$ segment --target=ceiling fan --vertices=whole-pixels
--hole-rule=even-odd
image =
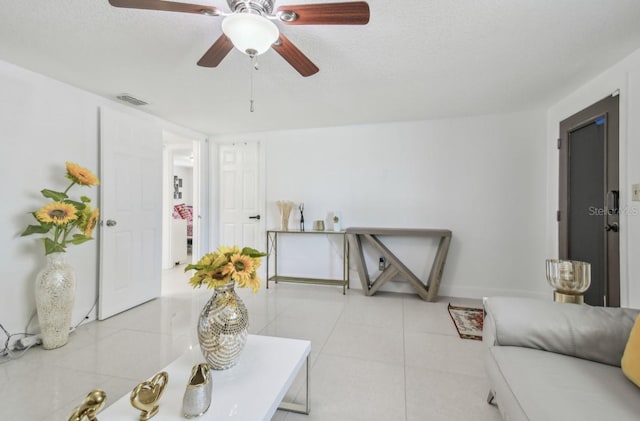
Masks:
[[[263,53],[271,47],[305,78],[318,72],[318,67],[287,38],[280,33],[273,21],[278,21],[287,25],[366,25],[369,21],[370,13],[368,3],[361,1],[334,3],[281,6],[274,12],[274,0],[226,0],[232,12],[224,12],[217,7],[161,0],[109,0],[110,4],[115,7],[189,13],[224,17],[222,24],[223,33],[214,43],[198,62],[198,66],[217,67],[234,46],[244,53],[252,57]]]

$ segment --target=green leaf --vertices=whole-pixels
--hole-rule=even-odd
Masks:
[[[52,190],[46,189],[41,190],[41,192],[44,197],[52,199],[56,201],[62,201],[68,198],[68,197],[65,193],[61,192],[57,192]]]
[[[189,270],[194,270],[198,271],[202,270],[207,271],[214,271],[218,269],[223,266],[225,265],[223,264],[217,266],[213,265],[189,264],[185,269],[185,272]]]
[[[43,224],[39,225],[29,225],[21,235],[22,236],[26,236],[34,234],[44,234],[48,233],[52,226],[51,224]]]
[[[93,239],[91,238],[81,234],[74,234],[71,240],[67,240],[71,243],[75,245],[78,245],[91,240]]]
[[[252,258],[263,257],[267,255],[268,254],[259,251],[255,249],[248,247],[244,247],[242,250],[241,254],[248,256]]]
[[[92,200],[88,197],[83,195],[84,196],[80,196],[82,197],[80,198],[83,203],[90,203],[91,201]]]
[[[64,200],[64,202],[72,205],[79,211],[81,211],[85,209],[86,205],[83,203],[71,200]]]
[[[186,272],[190,270],[199,270],[199,269],[198,265],[190,264],[185,267],[184,272]]]
[[[55,242],[49,238],[44,238],[43,240],[45,247],[45,255],[47,255],[56,252],[66,252],[65,247],[60,244]]]

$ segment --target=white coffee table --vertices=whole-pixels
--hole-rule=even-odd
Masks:
[[[221,371],[212,370],[213,376],[213,399],[210,409],[198,420],[269,421],[278,409],[308,414],[310,409],[309,400],[309,357],[311,341],[254,335],[249,335],[246,345],[237,364],[232,368]],[[186,420],[182,415],[182,400],[192,368],[196,363],[205,362],[200,349],[196,346],[162,370],[169,374],[169,382],[160,401],[160,410],[152,421],[169,420]],[[124,420],[137,421],[141,412],[131,406],[128,393],[97,415],[100,421]],[[303,365],[306,366],[306,399],[305,405],[281,402]],[[150,378],[157,373],[150,373]]]

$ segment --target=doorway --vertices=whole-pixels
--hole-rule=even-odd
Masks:
[[[228,246],[235,245],[242,247],[251,247],[259,250],[263,248],[265,240],[264,183],[264,152],[259,141],[240,141],[232,143],[225,143],[219,144],[219,172],[218,176],[219,196],[219,213],[220,217],[219,230],[220,244]]]
[[[176,292],[182,292],[181,284],[186,284],[183,279],[184,275],[175,279],[174,273],[181,273],[185,266],[197,259],[201,252],[202,242],[202,225],[203,203],[201,191],[202,187],[202,168],[201,150],[203,142],[163,131],[163,159],[164,163],[163,176],[163,223],[162,296]]]
[[[561,122],[559,143],[560,157],[559,210],[558,214],[559,230],[559,259],[586,261],[591,264],[591,285],[584,295],[585,303],[597,306],[620,307],[619,207],[619,97],[615,95],[606,98],[579,112]]]

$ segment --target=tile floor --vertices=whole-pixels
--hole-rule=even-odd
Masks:
[[[383,293],[367,298],[356,288],[342,296],[340,288],[282,283],[256,294],[243,290],[238,290],[250,312],[250,333],[311,340],[311,414],[307,416],[279,411],[274,417],[274,421],[347,421],[500,420],[497,409],[485,403],[488,388],[483,369],[481,342],[459,339],[446,309],[447,303],[480,306],[480,301],[442,297],[437,303],[426,303],[414,295]],[[128,393],[138,382],[156,373],[192,345],[197,345],[195,321],[210,292],[189,289],[181,267],[163,273],[163,297],[152,301],[101,322],[90,322],[79,327],[64,347],[47,351],[35,346],[21,358],[0,365],[0,420],[13,421],[67,420],[72,410],[92,388],[103,388],[107,393],[109,403]],[[289,397],[302,394],[303,378],[297,378]]]

